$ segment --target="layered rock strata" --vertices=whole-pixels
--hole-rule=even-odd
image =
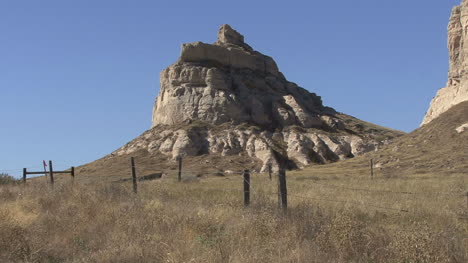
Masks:
[[[218,33],[218,39],[213,45],[200,42],[183,44],[180,57],[176,63],[163,70],[160,75],[160,90],[154,106],[152,129],[113,153],[113,155],[129,155],[136,151],[145,150],[150,154],[161,155],[174,159],[178,156],[197,156],[214,154],[224,156],[244,156],[260,160],[262,164],[258,169],[264,171],[270,165],[276,170],[287,163],[291,167],[300,167],[313,163],[325,163],[346,159],[375,149],[386,140],[401,134],[396,132],[363,122],[324,106],[320,97],[286,80],[273,59],[254,50],[244,42],[244,37],[228,25],[222,25]]]
[[[218,40],[215,44],[207,44],[200,42],[183,44],[179,61],[162,71],[160,77],[160,91],[153,110],[153,127],[159,124],[172,125],[192,120],[198,120],[213,124],[230,123],[235,124],[248,123],[268,128],[284,127],[292,125],[298,125],[309,128],[314,127],[320,128],[324,124],[319,115],[326,111],[319,96],[299,87],[294,83],[287,81],[272,58],[255,51],[248,45],[244,43],[243,36],[225,24],[219,29]]]
[[[431,101],[429,109],[426,114],[421,125],[427,124],[455,105],[468,100],[468,44],[468,1],[464,0],[461,5],[453,8],[448,27],[448,35],[449,65],[449,69],[448,80],[446,86],[438,91],[436,95]],[[467,41],[467,45],[465,47],[465,41]]]
[[[225,125],[221,128],[199,123],[195,123],[182,127],[178,127],[163,125],[157,126],[113,153],[117,155],[129,155],[142,149],[146,150],[151,154],[162,154],[174,159],[178,156],[192,156],[218,154],[222,156],[238,155],[258,159],[263,163],[259,170],[264,171],[271,165],[273,170],[277,170],[280,164],[290,162],[290,168],[300,168],[312,163],[326,163],[350,158],[376,149],[381,142],[356,135],[341,133],[331,134],[323,133],[312,130],[303,130],[296,127],[288,128],[281,131],[266,131],[254,126],[248,127],[242,125],[238,126]]]

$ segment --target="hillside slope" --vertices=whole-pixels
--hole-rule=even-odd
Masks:
[[[445,173],[463,173],[468,172],[468,129],[463,130],[459,128],[468,123],[468,102],[464,102],[451,108],[429,123],[416,130],[411,133],[396,140],[394,144],[386,146],[376,154],[372,154],[378,161],[382,168],[387,169],[403,170],[418,173],[436,172]]]
[[[210,132],[212,136],[222,137],[224,133],[237,130],[255,135],[261,135],[273,138],[272,142],[274,151],[283,153],[285,157],[278,153],[276,157],[286,163],[288,169],[294,169],[299,168],[288,157],[288,152],[284,152],[284,139],[273,132],[263,131],[259,127],[248,125],[233,126],[228,124],[218,125],[212,125],[200,122],[194,122],[186,125],[158,126],[145,132],[117,151],[100,159],[77,168],[77,173],[87,178],[98,177],[100,181],[106,179],[114,181],[130,177],[130,157],[135,157],[138,176],[143,176],[158,172],[173,176],[175,176],[178,165],[177,161],[173,159],[171,155],[164,154],[158,151],[150,151],[146,148],[140,149],[138,145],[147,145],[161,140],[160,135],[166,133],[169,137],[171,133],[183,130],[189,134],[195,134],[192,138],[199,134]],[[244,152],[240,152],[236,154],[208,153],[193,156],[187,156],[183,158],[184,177],[199,177],[204,176],[238,174],[247,169],[258,173],[263,165],[260,160]],[[376,138],[389,144],[388,139],[401,136],[405,133],[365,122],[345,114],[335,115],[347,125],[347,131],[332,132],[315,129],[310,129],[294,126],[281,130],[285,133],[313,133],[326,136],[342,136],[348,134],[358,134],[365,138]],[[324,164],[330,162],[313,153],[313,147],[310,148],[310,158],[315,158],[315,162]],[[321,152],[327,155],[327,158],[340,158],[331,152]],[[127,153],[116,154],[122,149],[132,149]]]
[[[390,177],[409,174],[443,174],[468,173],[468,102],[463,102],[451,108],[429,123],[404,136],[399,137],[391,144],[385,146],[375,152],[371,152],[350,160],[333,164],[326,167],[312,166],[305,170],[329,169],[340,173],[349,173],[352,169],[356,169],[367,172],[369,168],[370,159],[373,159],[376,167],[375,173]]]

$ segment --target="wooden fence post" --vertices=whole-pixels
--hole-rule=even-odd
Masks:
[[[54,184],[53,169],[52,162],[53,161],[49,160],[49,170],[50,182],[53,187]]]
[[[74,181],[75,173],[75,167],[72,166],[71,168],[71,172],[70,173],[73,181]]]
[[[281,208],[281,193],[280,182],[280,178],[281,168],[279,168],[279,170],[277,172],[277,183],[278,199],[278,208]]]
[[[27,174],[27,168],[23,168],[23,183],[26,184]]]
[[[280,169],[280,170],[278,174],[278,193],[279,205],[285,212],[287,209],[287,194],[286,177],[286,173],[284,169]]]
[[[468,192],[466,192],[467,202],[467,209],[468,207]]]
[[[133,190],[136,195],[137,192],[137,183],[136,172],[134,160],[134,157],[131,157],[131,169],[133,185]]]
[[[268,166],[268,170],[270,182],[272,179],[272,165],[270,164]]]
[[[182,178],[182,156],[178,156],[177,158],[178,162],[178,182],[181,182]]]
[[[248,170],[244,170],[243,176],[244,194],[244,207],[248,207],[250,204],[250,171]]]
[[[374,175],[373,167],[374,169],[373,159],[370,159],[370,165],[371,179],[373,179]]]

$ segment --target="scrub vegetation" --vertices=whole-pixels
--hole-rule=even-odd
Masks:
[[[185,176],[183,182],[178,183],[174,172],[158,180],[142,182],[138,185],[138,194],[133,194],[131,183],[121,182],[96,184],[76,176],[74,183],[67,176],[60,176],[52,189],[44,177],[29,180],[26,185],[0,185],[0,257],[3,262],[466,262],[468,258],[468,209],[464,192],[468,187],[468,182],[464,174],[441,175],[437,174],[411,175],[386,177],[377,170],[372,180],[366,166],[346,169],[327,164],[287,173],[289,207],[286,213],[278,209],[275,177],[271,182],[266,174],[252,174],[250,207],[243,208],[242,176],[207,177]]]

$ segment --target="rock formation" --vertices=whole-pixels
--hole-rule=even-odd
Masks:
[[[448,28],[448,45],[450,64],[447,85],[438,91],[436,96],[431,101],[430,107],[425,116],[421,125],[427,124],[428,123],[455,105],[468,100],[468,31],[468,1],[464,0],[461,5],[453,8]]]
[[[191,43],[183,45],[181,55],[177,63],[162,71],[160,77],[161,87],[153,111],[153,127],[159,124],[171,125],[192,120],[198,120],[216,125],[228,122],[233,124],[248,123],[270,128],[297,125],[308,128],[315,127],[320,128],[323,124],[319,114],[326,111],[319,97],[286,80],[284,76],[280,73],[276,64],[272,58],[255,51],[244,42],[244,37],[227,25],[223,25],[220,29],[218,35],[218,41],[214,44],[207,44],[200,42]]]
[[[373,150],[388,139],[400,135],[401,133],[363,122],[324,106],[320,97],[286,80],[273,59],[254,50],[244,42],[244,37],[228,25],[222,25],[218,33],[218,40],[213,44],[198,42],[182,45],[182,51],[178,61],[161,72],[160,77],[160,90],[154,106],[152,129],[114,152],[112,156],[128,155],[141,150],[157,156],[162,155],[174,160],[178,155],[187,156],[213,155],[224,156],[242,156],[259,160],[261,164],[258,169],[263,171],[271,164],[274,171],[282,165],[293,167],[300,167],[313,163],[326,163],[349,158]]]

